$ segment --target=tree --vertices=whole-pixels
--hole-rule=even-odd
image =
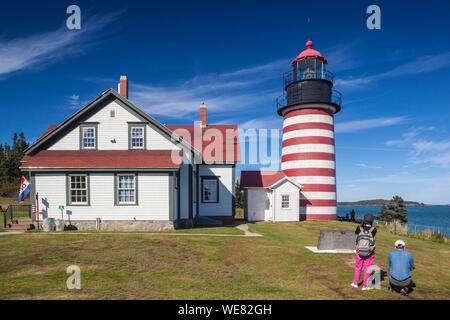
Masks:
[[[236,181],[235,188],[235,193],[236,199],[235,204],[236,208],[243,208],[244,206],[244,196],[240,181]]]
[[[23,132],[19,133],[21,134],[14,133],[13,138],[13,142],[12,146],[8,145],[9,144],[0,145],[0,184],[6,184],[14,182],[21,176],[20,165],[21,160],[28,145]]]
[[[402,197],[398,196],[394,196],[389,202],[387,205],[383,205],[380,211],[380,220],[388,222],[392,222],[396,220],[401,222],[402,223],[407,223],[407,210],[404,204],[404,201]]]

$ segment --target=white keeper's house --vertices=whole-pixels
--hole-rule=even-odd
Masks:
[[[95,229],[99,217],[102,230],[164,230],[192,224],[200,217],[207,217],[227,222],[233,222],[235,209],[234,203],[235,167],[240,160],[237,125],[209,125],[206,121],[206,105],[200,105],[200,120],[191,125],[163,125],[128,100],[128,79],[122,75],[119,86],[119,93],[112,89],[107,90],[83,108],[58,125],[51,125],[40,138],[27,149],[21,165],[22,170],[30,173],[32,188],[31,201],[37,208],[40,220],[48,217],[69,219],[79,229]]]

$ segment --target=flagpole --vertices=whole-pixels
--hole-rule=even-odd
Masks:
[[[39,214],[39,197],[37,191],[35,196],[36,206],[36,211],[37,223],[37,227],[38,231],[40,229]]]
[[[37,230],[39,230],[39,221],[38,200],[38,193],[36,192],[35,185],[32,183],[31,183],[32,181],[33,183],[31,170],[28,171],[29,175],[29,181],[31,184],[31,188],[35,191],[35,196],[33,200],[34,200],[35,204],[34,203],[35,209],[35,215],[37,226]],[[31,200],[31,195],[33,195],[33,192],[30,192],[30,205],[32,205]]]

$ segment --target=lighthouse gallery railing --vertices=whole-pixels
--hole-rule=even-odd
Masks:
[[[334,74],[327,70],[319,70],[315,71],[309,70],[304,71],[298,70],[296,73],[292,71],[287,72],[284,74],[283,81],[284,87],[286,87],[290,84],[297,81],[306,80],[318,79],[319,80],[327,80],[331,82],[335,81],[334,80]]]
[[[304,103],[332,103],[341,106],[342,104],[342,95],[339,91],[335,90],[331,91],[331,98],[316,98],[320,96],[320,91],[318,90],[316,95],[312,95],[311,89],[303,90],[302,88],[298,88],[293,95],[290,95],[289,100],[289,105],[288,103],[287,96],[288,95],[284,94],[278,97],[276,101],[277,106],[277,110],[288,106],[293,105]],[[315,98],[311,98],[312,96],[316,96]]]

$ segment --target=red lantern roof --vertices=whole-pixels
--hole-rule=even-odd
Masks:
[[[322,60],[325,63],[327,63],[327,61],[325,57],[318,51],[313,49],[312,46],[313,46],[313,42],[310,40],[309,39],[306,43],[306,47],[307,49],[300,53],[294,61],[295,62],[297,62],[303,60],[307,58],[314,58]]]

